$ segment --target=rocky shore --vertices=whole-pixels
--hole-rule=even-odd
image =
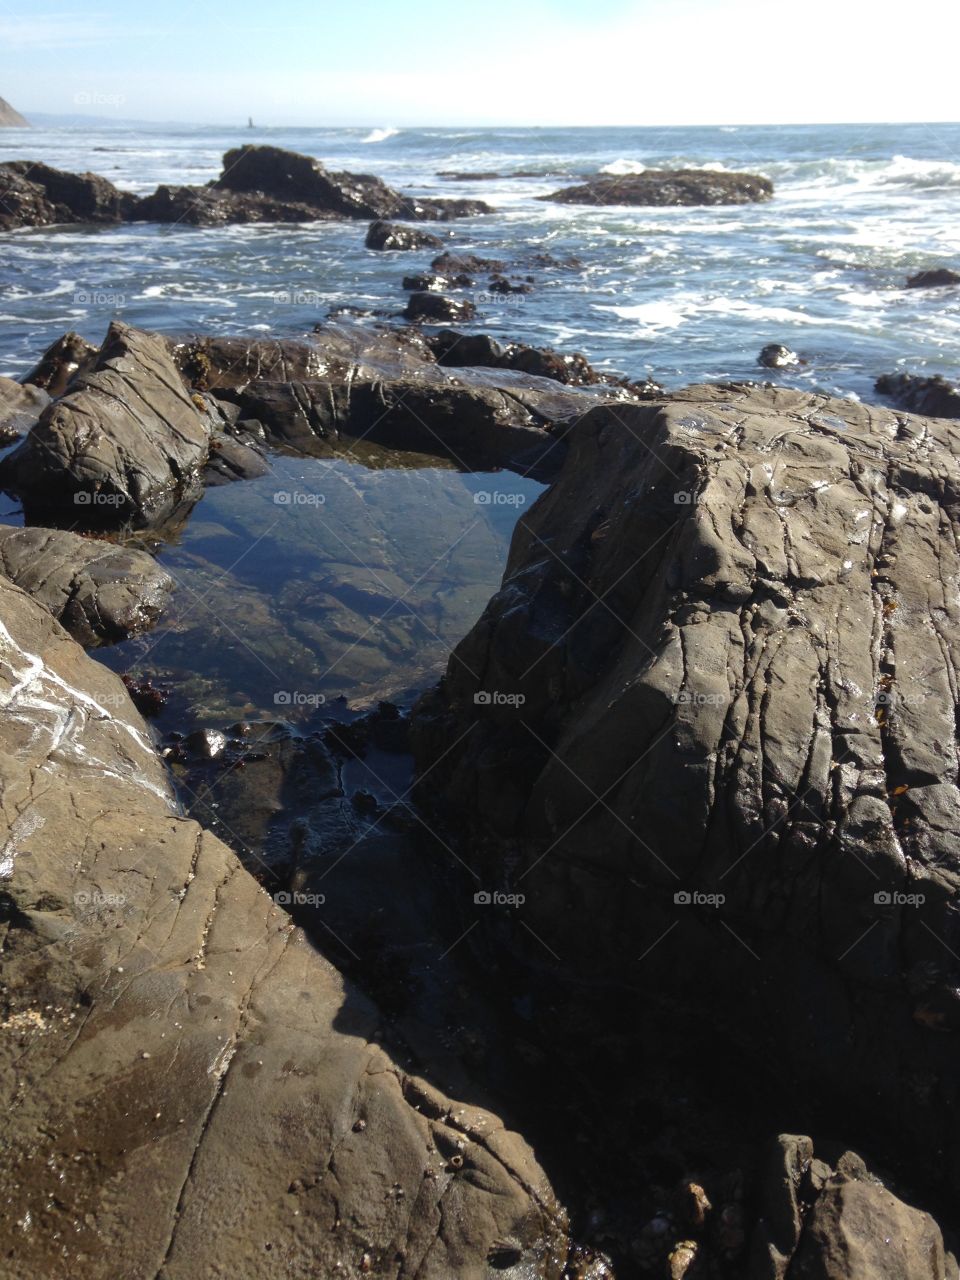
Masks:
[[[0,527],[1,1079],[8,1113],[0,1148],[0,1271],[11,1278],[365,1277],[430,1280],[960,1280],[955,1196],[960,1180],[958,857],[960,441],[950,383],[898,374],[877,383],[893,409],[782,388],[775,378],[805,358],[774,342],[760,352],[763,381],[676,388],[594,367],[584,354],[506,341],[463,327],[466,281],[515,290],[566,263],[447,251],[440,224],[488,211],[481,202],[421,199],[269,146],[229,151],[217,183],[133,198],[100,179],[18,162],[0,166],[8,224],[364,220],[371,251],[433,257],[404,280],[409,324],[328,320],[293,339],[151,332],[114,319],[99,346],[66,332],[20,380],[0,379],[0,483],[24,522]],[[283,718],[286,694],[243,720],[178,725],[163,709],[178,691],[97,659],[163,623],[185,586],[163,560],[219,495],[244,499],[284,467],[348,459],[353,467],[439,467],[547,486],[516,523],[502,583],[417,699],[322,706],[306,721]],[[766,180],[708,169],[598,178],[545,198],[630,203],[739,203],[770,198]],[[372,574],[333,621],[343,646],[360,645],[366,595],[403,603],[411,588]],[[312,547],[276,563],[298,608]],[[352,534],[329,518],[344,554]]]

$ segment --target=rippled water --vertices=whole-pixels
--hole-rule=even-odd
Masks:
[[[306,726],[332,711],[341,697],[355,710],[383,698],[405,701],[440,675],[452,649],[471,626],[498,585],[516,515],[535,499],[543,486],[507,472],[465,474],[429,459],[362,446],[342,459],[275,456],[269,477],[209,489],[178,535],[159,549],[158,558],[177,583],[169,607],[156,631],[97,654],[112,667],[159,682],[174,694],[165,721],[180,726],[272,717]]]
[[[758,349],[771,340],[794,346],[810,363],[784,380],[867,397],[877,374],[896,369],[954,372],[960,321],[960,291],[905,291],[905,275],[922,267],[960,263],[960,125],[881,125],[690,129],[480,130],[265,130],[89,128],[0,132],[0,158],[40,158],[65,168],[98,170],[122,187],[145,193],[161,181],[203,182],[218,175],[222,151],[241,142],[267,142],[314,154],[333,166],[373,172],[399,187],[424,193],[484,197],[498,213],[443,229],[455,246],[512,259],[537,250],[577,255],[583,267],[569,272],[534,271],[538,287],[520,300],[481,304],[476,328],[529,341],[582,348],[598,363],[635,375],[650,372],[673,386],[700,379],[754,376]],[[293,334],[308,329],[332,308],[347,303],[391,315],[404,306],[400,277],[430,254],[378,254],[363,249],[363,225],[322,223],[303,227],[233,227],[207,230],[142,225],[108,230],[30,231],[0,236],[0,372],[23,371],[45,343],[69,326],[98,339],[113,312],[155,329]],[[597,209],[539,203],[534,197],[564,184],[564,174],[703,164],[756,171],[772,177],[778,191],[770,204],[716,209]],[[544,177],[462,183],[436,177],[446,170],[532,171]]]

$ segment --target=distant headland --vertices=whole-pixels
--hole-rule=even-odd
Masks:
[[[0,127],[21,127],[26,128],[30,127],[29,122],[21,115],[4,99],[0,96]]]

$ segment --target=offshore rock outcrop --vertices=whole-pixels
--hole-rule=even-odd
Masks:
[[[442,221],[492,212],[491,206],[480,200],[422,198],[397,192],[375,176],[331,171],[314,158],[268,146],[246,146],[225,152],[221,177],[201,187],[162,184],[149,197],[121,191],[99,175],[65,173],[38,161],[12,161],[0,165],[0,232],[20,227],[76,223],[116,223],[122,221],[151,221],[199,226],[260,222],[306,222],[325,219],[398,219],[410,221]]]
[[[925,1177],[935,1168],[955,1185],[960,1179],[957,1036],[960,1031],[958,792],[960,432],[950,423],[779,389],[715,385],[679,392],[666,403],[598,407],[570,430],[564,471],[517,526],[502,587],[458,649],[438,690],[423,700],[414,724],[420,769],[430,771],[429,801],[464,834],[465,858],[496,885],[526,893],[523,921],[560,959],[559,972],[644,999],[675,1002],[682,1024],[704,1019],[751,1060],[788,1063],[783,1085],[838,1111]],[[500,937],[519,951],[545,956],[524,930]]]
[[[649,169],[640,174],[620,175],[598,175],[581,184],[564,188],[537,198],[547,201],[572,204],[657,206],[674,205],[696,206],[707,205],[738,205],[769,200],[773,194],[773,183],[764,176],[745,173],[694,169],[662,170]]]

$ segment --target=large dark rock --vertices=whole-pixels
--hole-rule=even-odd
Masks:
[[[485,258],[471,254],[462,254],[446,251],[432,260],[431,269],[435,272],[451,278],[461,275],[471,275],[505,270],[505,263],[500,260]]]
[[[365,240],[365,248],[376,250],[411,250],[423,248],[439,248],[443,243],[439,237],[416,228],[403,226],[378,219],[370,225]]]
[[[300,222],[331,218],[402,219],[413,221],[443,220],[492,212],[483,201],[429,199],[403,195],[373,176],[329,171],[317,159],[275,147],[248,145],[228,151],[223,158],[223,172],[217,180],[202,188],[162,186],[139,202],[131,215],[139,220],[186,223],[192,225],[216,225],[234,222]]]
[[[883,375],[875,382],[875,389],[878,393],[888,397],[896,404],[910,411],[937,417],[960,418],[960,387],[939,375],[929,377],[901,373]]]
[[[157,622],[174,583],[147,552],[92,539],[63,530],[0,527],[0,573],[43,605],[81,645],[111,644],[147,630]]]
[[[475,305],[467,299],[456,299],[428,290],[411,292],[403,315],[407,320],[438,324],[453,323],[467,321],[473,318],[476,313]]]
[[[909,277],[906,282],[906,288],[925,288],[951,286],[960,284],[960,273],[948,268],[935,268],[923,270]]]
[[[0,965],[4,994],[0,1089],[9,1102],[0,1152],[0,1245],[4,1277],[70,1276],[77,1280],[160,1275],[172,1280],[221,1275],[264,1280],[407,1272],[424,1280],[489,1276],[488,1258],[508,1242],[525,1277],[558,1280],[567,1253],[562,1214],[528,1145],[487,1108],[450,1097],[382,1047],[383,1019],[376,1007],[345,981],[218,839],[180,813],[164,769],[120,679],[88,658],[41,606],[0,577],[0,803],[6,835],[0,858],[5,930]]]
[[[753,174],[707,170],[650,170],[637,175],[599,175],[582,184],[561,189],[537,199],[573,204],[658,206],[671,205],[737,205],[768,200],[773,195],[773,185],[768,178]]]
[[[554,952],[567,976],[676,1006],[679,1025],[705,1022],[750,1062],[790,1063],[781,1087],[834,1110],[925,1178],[935,1169],[960,1182],[960,996],[958,713],[960,613],[953,584],[960,572],[960,432],[945,420],[912,418],[856,403],[774,389],[716,385],[678,393],[667,403],[597,407],[570,429],[563,473],[517,526],[501,590],[457,649],[439,690],[423,701],[413,723],[420,769],[431,773],[423,795],[458,832],[465,859],[491,884],[525,893],[524,929],[504,933],[499,942],[542,963]]]
[[[39,226],[68,223],[117,223],[129,215],[137,199],[132,194],[120,191],[104,178],[90,173],[76,174],[60,171],[39,161],[11,161],[0,165],[0,231],[25,226]]]
[[[21,498],[30,519],[60,525],[114,526],[129,523],[144,525],[154,523],[199,492],[198,474],[207,456],[211,426],[209,416],[190,399],[162,338],[113,322],[92,370],[75,376],[66,394],[49,406],[21,444],[0,465],[0,482]]]
[[[799,356],[789,348],[782,344],[771,343],[764,346],[759,353],[757,362],[763,367],[770,369],[777,369],[794,367],[802,363]]]

